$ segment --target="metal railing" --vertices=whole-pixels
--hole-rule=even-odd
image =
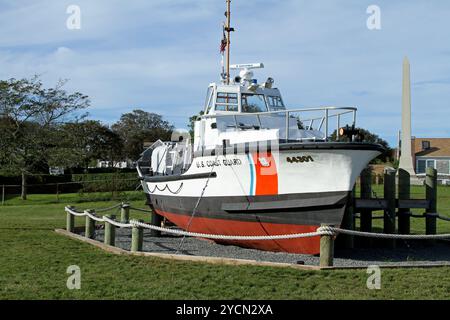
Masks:
[[[336,118],[336,139],[339,139],[339,129],[342,124],[342,117],[345,115],[351,114],[352,118],[349,124],[352,126],[356,125],[356,117],[357,107],[341,107],[327,106],[329,107],[307,108],[301,109],[281,110],[265,112],[247,113],[240,113],[232,112],[207,115],[202,115],[197,119],[211,119],[232,118],[234,123],[234,124],[228,126],[243,130],[264,128],[262,118],[269,116],[275,117],[284,118],[284,123],[283,127],[279,126],[275,128],[285,133],[286,140],[289,140],[289,129],[293,126],[291,120],[295,120],[299,124],[307,124],[304,128],[304,130],[315,130],[323,132],[325,137],[323,140],[328,141],[331,127],[330,123],[331,119]],[[238,118],[243,118],[256,118],[258,125],[249,126],[238,121]],[[316,116],[303,118],[298,114],[313,113],[314,112],[323,114]],[[317,129],[313,129],[316,124]],[[270,126],[266,128],[272,129]]]

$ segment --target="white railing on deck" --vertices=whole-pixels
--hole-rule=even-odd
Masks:
[[[336,139],[339,139],[339,129],[341,125],[341,120],[344,115],[352,114],[352,119],[349,124],[352,126],[356,126],[356,117],[357,107],[338,107],[331,106],[327,107],[309,108],[300,109],[282,110],[266,112],[248,113],[239,113],[231,112],[200,116],[199,119],[224,118],[228,118],[232,117],[234,121],[234,125],[237,129],[242,127],[238,122],[238,117],[256,117],[260,128],[262,128],[261,116],[279,115],[285,118],[285,123],[284,128],[278,128],[285,131],[286,136],[286,140],[289,140],[290,119],[295,119],[301,121],[302,124],[306,125],[305,130],[312,130],[317,122],[318,122],[317,130],[321,132],[324,127],[325,141],[329,140],[330,126],[330,121],[332,118],[336,118]],[[294,113],[300,114],[313,113],[324,113],[318,116],[303,118],[299,116],[293,116]]]

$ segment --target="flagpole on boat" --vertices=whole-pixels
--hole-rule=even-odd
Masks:
[[[230,35],[231,31],[235,31],[230,27],[231,19],[231,0],[227,0],[227,13],[226,11],[227,21],[226,29],[227,35],[227,48],[226,46],[227,51],[226,66],[227,70],[226,77],[226,83],[229,84],[230,82]]]

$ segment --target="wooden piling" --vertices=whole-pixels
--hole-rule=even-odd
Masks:
[[[85,237],[87,238],[94,239],[95,229],[95,221],[88,216],[86,214],[85,233]],[[89,210],[90,213],[94,214],[96,212],[93,210]]]
[[[398,200],[410,200],[410,175],[407,171],[403,169],[399,169],[398,176]],[[411,218],[410,208],[398,208],[398,232],[401,234],[410,234],[410,216]]]
[[[125,224],[129,222],[129,218],[130,206],[129,204],[123,203],[121,209],[121,223],[125,223]]]
[[[355,228],[355,211],[354,207],[355,191],[354,187],[353,190],[349,193],[345,210],[341,226],[343,229],[354,230]],[[350,235],[342,234],[337,238],[337,242],[336,244],[339,248],[352,249],[354,248],[354,236]]]
[[[105,230],[104,243],[107,245],[114,246],[115,244],[115,226],[110,223],[107,221],[105,221]],[[107,215],[108,218],[112,220],[115,220],[117,216],[113,215]]]
[[[437,230],[437,225],[436,227],[437,219],[437,170],[433,168],[427,168],[426,173],[426,178],[425,182],[426,186],[426,198],[430,206],[426,210],[426,234],[431,235],[436,234]]]
[[[161,225],[162,217],[156,213],[154,209],[153,209],[151,213],[151,221],[150,223],[151,225],[161,227]],[[156,230],[151,230],[150,235],[153,237],[159,237],[161,236],[161,232]]]
[[[334,252],[334,236],[326,235],[322,235],[320,239],[320,267],[329,267],[333,266]],[[329,225],[322,224],[321,227],[328,226]]]
[[[66,212],[66,230],[69,232],[73,233],[75,228],[75,217],[70,212]],[[70,209],[72,209],[71,207]]]
[[[142,251],[143,245],[143,228],[141,227],[133,226],[132,229],[132,238],[131,251],[134,252],[138,252]],[[142,222],[144,221],[140,220],[138,221]]]
[[[396,229],[396,218],[395,214],[396,210],[396,182],[395,184],[396,171],[386,167],[384,177],[384,198],[387,204],[387,207],[384,211],[384,228],[383,232],[387,234],[394,234]],[[386,239],[386,246],[390,248],[395,248],[395,239]]]
[[[361,176],[361,199],[372,199],[372,169],[369,167],[362,171]],[[361,209],[360,216],[360,230],[364,232],[372,232],[372,210],[368,209]],[[366,237],[361,237],[359,240],[363,246],[371,246],[372,242],[372,238]]]

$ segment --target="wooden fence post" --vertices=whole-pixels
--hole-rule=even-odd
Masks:
[[[431,235],[436,234],[437,228],[436,224],[437,220],[437,170],[433,168],[427,168],[426,173],[426,178],[425,182],[426,186],[426,198],[429,203],[429,207],[426,211],[426,234]]]
[[[328,267],[333,266],[334,250],[334,236],[326,235],[322,235],[320,239],[320,261],[319,263],[320,267]],[[324,227],[329,225],[323,224],[320,226]]]
[[[141,227],[133,226],[132,229],[132,238],[131,251],[134,252],[138,252],[142,251],[143,245],[143,228]],[[139,222],[144,222],[141,220],[139,220]]]
[[[5,186],[3,183],[2,190],[2,207],[4,205],[5,199]]]
[[[396,212],[396,201],[395,197],[396,193],[396,182],[395,184],[396,171],[386,167],[384,177],[384,198],[387,202],[387,207],[384,211],[384,228],[383,232],[386,234],[394,234],[396,227],[396,218],[395,214]],[[390,248],[395,248],[395,239],[386,239],[386,245]]]
[[[361,199],[371,199],[372,195],[372,169],[369,167],[362,171],[361,176]],[[362,209],[360,213],[360,230],[363,232],[372,232],[372,210],[368,209]],[[363,246],[371,246],[372,242],[372,238],[367,237],[363,237],[359,239]]]
[[[110,223],[107,221],[105,221],[105,225],[104,242],[107,245],[114,246],[115,244],[115,226]],[[107,215],[106,217],[110,218],[108,219],[115,220],[117,216],[113,215]]]
[[[85,233],[85,237],[87,238],[94,239],[95,223],[95,221],[88,216],[86,214]],[[93,210],[87,210],[91,213],[93,214],[96,212]]]
[[[74,232],[75,224],[75,217],[70,212],[66,212],[66,229],[67,231],[72,233]],[[74,209],[71,207],[69,207],[69,209]]]
[[[410,200],[410,175],[407,171],[403,169],[399,169],[398,178],[398,200]],[[410,234],[410,218],[411,214],[410,212],[410,208],[399,208],[398,211],[398,232],[401,234]]]
[[[128,223],[129,221],[129,219],[130,205],[125,203],[121,205],[121,223]]]

